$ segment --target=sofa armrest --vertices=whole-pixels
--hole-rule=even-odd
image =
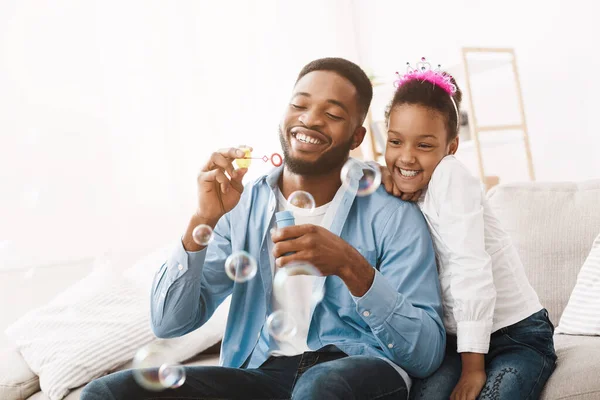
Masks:
[[[7,400],[18,400],[25,399],[29,397],[40,390],[39,379],[37,375],[32,371],[16,348],[0,349],[0,399]]]

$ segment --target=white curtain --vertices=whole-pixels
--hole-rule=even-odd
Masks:
[[[47,265],[91,258],[106,251],[140,254],[180,236],[195,205],[195,175],[210,153],[218,148],[242,143],[254,146],[257,157],[279,151],[277,124],[301,66],[318,57],[339,56],[357,61],[352,0],[287,2],[283,1],[59,1],[7,0],[0,2],[0,269]],[[249,178],[268,172],[268,165],[258,161],[252,166]]]

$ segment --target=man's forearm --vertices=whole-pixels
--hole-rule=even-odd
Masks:
[[[375,275],[375,271],[371,265],[354,248],[353,254],[351,254],[345,268],[341,272],[339,276],[342,279],[352,295],[356,297],[361,297],[365,295],[372,285]]]
[[[182,242],[185,250],[189,252],[194,252],[202,250],[207,246],[198,245],[193,239],[193,230],[199,225],[204,224],[210,226],[213,230],[216,225],[219,219],[207,219],[194,214],[190,220],[187,227],[186,231],[183,237]]]

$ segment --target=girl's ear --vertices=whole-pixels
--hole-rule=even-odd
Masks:
[[[448,154],[450,155],[454,155],[456,152],[458,148],[459,142],[459,137],[457,136],[449,143],[448,148]]]

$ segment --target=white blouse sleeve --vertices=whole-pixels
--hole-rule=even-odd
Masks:
[[[482,199],[483,194],[481,185],[457,159],[449,157],[440,162],[431,179],[428,190],[433,196],[439,218],[439,233],[448,253],[450,280],[450,289],[454,302],[453,312],[457,325],[457,352],[488,353],[496,296],[493,279],[491,258],[485,249],[484,220]]]

